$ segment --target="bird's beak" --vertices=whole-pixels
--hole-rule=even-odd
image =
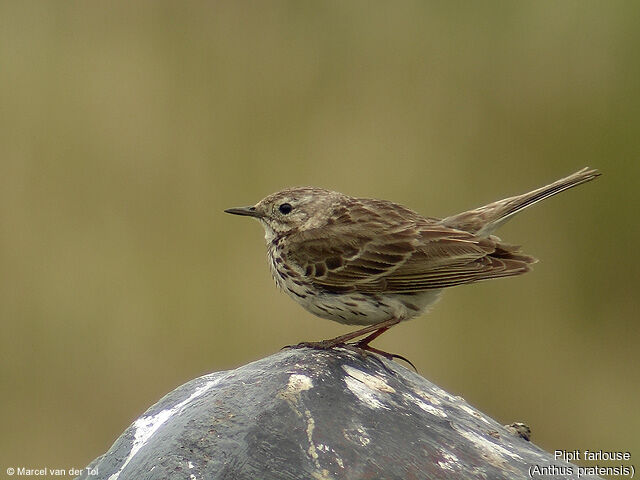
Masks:
[[[244,207],[232,208],[224,210],[225,213],[244,216],[248,216],[257,218],[261,218],[262,214],[258,212],[254,206],[247,206],[249,207]]]

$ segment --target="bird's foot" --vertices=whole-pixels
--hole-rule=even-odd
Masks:
[[[293,349],[304,348],[308,348],[320,350],[329,350],[333,348],[345,346],[346,344],[342,342],[336,341],[334,339],[330,339],[326,340],[314,342],[301,342],[295,345],[288,345],[282,348],[285,349],[289,348]]]
[[[417,372],[418,371],[414,364],[404,356],[397,354],[390,353],[376,348],[371,346],[363,340],[363,341],[353,343],[346,346],[351,347],[359,350],[364,353],[371,352],[379,355],[389,360],[398,359],[402,360],[408,364]]]
[[[333,339],[314,342],[301,342],[295,345],[288,345],[281,348],[284,349],[290,349],[309,348],[319,350],[330,350],[334,348],[341,348],[352,352],[366,359],[370,356],[370,353],[374,353],[383,357],[389,360],[398,359],[402,360],[408,364],[417,372],[417,369],[413,363],[404,356],[397,354],[389,353],[371,346],[365,341],[366,339],[359,342],[347,343]]]

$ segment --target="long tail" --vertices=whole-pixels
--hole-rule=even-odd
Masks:
[[[524,194],[497,201],[476,209],[445,218],[442,222],[447,226],[474,233],[481,237],[486,237],[503,224],[514,215],[520,211],[540,201],[557,194],[563,191],[594,179],[601,175],[600,171],[586,167],[564,178],[558,180],[548,185]]]

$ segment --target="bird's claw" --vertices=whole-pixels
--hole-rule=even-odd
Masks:
[[[281,348],[284,349],[291,348],[289,349],[309,348],[319,350],[329,350],[338,347],[342,347],[347,344],[340,342],[336,342],[332,340],[322,340],[324,341],[312,342],[301,342],[295,345],[288,345]]]
[[[405,361],[408,364],[417,372],[415,365],[404,356],[383,351],[370,346],[368,343],[358,342],[348,343],[336,341],[333,339],[314,342],[301,342],[295,345],[286,345],[280,350],[287,349],[309,348],[319,350],[330,350],[334,348],[341,348],[357,354],[367,359],[371,353],[377,354],[389,360],[398,359]]]

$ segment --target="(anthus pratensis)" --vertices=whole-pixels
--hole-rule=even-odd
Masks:
[[[537,259],[520,251],[520,247],[505,243],[492,233],[520,210],[565,190],[592,180],[601,174],[596,170],[586,168],[531,192],[497,201],[479,208],[441,219],[423,216],[401,205],[388,201],[353,197],[336,192],[314,187],[289,188],[270,195],[253,206],[227,209],[228,213],[256,218],[264,228],[270,269],[277,285],[307,310],[317,316],[345,324],[367,326],[348,334],[320,342],[303,342],[299,346],[327,349],[343,345],[359,337],[368,336],[349,346],[397,357],[369,346],[371,341],[397,323],[420,315],[437,300],[444,288],[490,279],[519,275],[528,272]]]

